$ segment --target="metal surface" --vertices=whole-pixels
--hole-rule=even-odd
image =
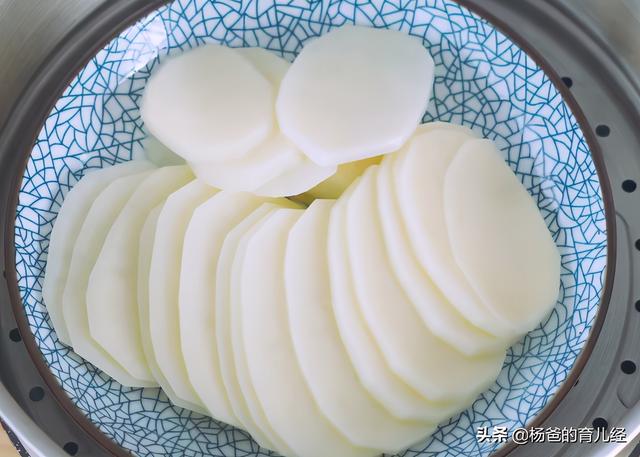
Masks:
[[[640,371],[627,375],[619,368],[623,360],[630,360],[640,367],[640,313],[633,304],[640,298],[640,288],[633,282],[638,276],[640,252],[635,246],[636,239],[640,239],[640,166],[640,23],[640,0],[470,0],[515,29],[563,76],[572,78],[571,90],[593,127],[606,124],[611,130],[608,136],[599,138],[614,194],[618,226],[618,249],[616,274],[612,299],[601,336],[577,384],[546,422],[545,426],[589,426],[597,416],[606,419],[610,426],[625,425],[630,436],[640,435],[640,408],[634,408],[640,398]],[[9,115],[9,110],[39,65],[70,29],[102,4],[105,0],[0,0],[0,126]],[[16,324],[2,288],[0,301],[0,380],[22,408],[59,447],[72,440],[80,446],[77,455],[92,456],[108,455],[82,432],[46,392],[42,401],[34,402],[28,398],[33,386],[45,387],[21,343],[12,341],[8,336]],[[631,455],[633,445],[572,446],[559,444],[537,444],[519,447],[510,455],[518,457]],[[25,419],[17,425],[27,435],[46,439]],[[0,402],[0,411],[11,420],[18,411],[16,405],[11,408]],[[638,191],[625,192],[621,184],[629,179],[638,183]],[[43,441],[36,446],[47,447],[43,455],[55,455]],[[0,205],[7,200],[0,194]]]

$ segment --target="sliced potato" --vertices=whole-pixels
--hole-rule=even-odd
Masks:
[[[377,171],[377,208],[383,231],[387,254],[396,278],[422,318],[424,323],[432,333],[464,354],[471,355],[496,351],[506,348],[509,342],[489,334],[472,325],[457,309],[448,302],[418,261],[414,252],[398,206],[393,178],[393,156],[387,156]]]
[[[288,236],[284,266],[284,275],[289,327],[298,364],[320,410],[354,445],[372,447],[390,453],[398,452],[425,437],[433,430],[433,425],[424,422],[400,420],[388,412],[362,385],[341,340],[332,307],[328,256],[327,251],[328,229],[333,200],[315,200],[293,227]]]
[[[500,155],[493,142],[489,140],[474,140],[464,144],[451,162],[444,181],[444,204],[448,231],[454,258],[475,292],[495,317],[523,334],[535,328],[556,304],[560,286],[560,255],[545,222],[532,198]]]
[[[138,262],[137,286],[138,309],[140,324],[140,331],[143,349],[150,371],[169,399],[174,405],[204,414],[208,414],[201,406],[187,402],[178,397],[169,384],[157,364],[151,341],[149,322],[149,274],[155,234],[158,219],[163,203],[152,210],[146,219],[140,234]]]
[[[185,163],[184,159],[176,154],[152,135],[148,135],[142,142],[143,150],[145,157],[151,162],[159,166],[181,165]]]
[[[395,416],[401,419],[426,421],[436,423],[460,410],[460,405],[450,402],[432,402],[427,400],[411,388],[390,370],[364,321],[355,296],[349,262],[345,229],[345,202],[358,183],[357,179],[334,206],[330,217],[328,239],[328,252],[332,301],[333,308],[340,335],[358,375],[365,388],[388,410]]]
[[[42,296],[53,325],[59,340],[68,345],[72,344],[63,314],[63,303],[62,299],[75,243],[83,223],[88,212],[98,195],[112,182],[118,178],[151,169],[153,165],[146,161],[137,160],[119,164],[102,169],[88,172],[69,192],[65,197],[63,204],[59,211],[50,235],[46,268],[42,288]]]
[[[221,191],[196,208],[185,233],[180,273],[179,300],[179,318],[182,353],[190,381],[199,397],[212,416],[217,419],[236,426],[241,425],[233,412],[223,381],[218,354],[215,325],[216,268],[224,240],[228,233],[265,201],[248,193]]]
[[[454,260],[446,224],[443,193],[445,173],[459,148],[471,138],[462,131],[446,130],[434,130],[426,133],[416,135],[406,147],[396,155],[394,169],[394,179],[399,207],[413,248],[420,263],[449,302],[468,320],[477,327],[488,333],[507,341],[512,341],[518,336],[515,329],[496,318],[481,301]]]
[[[180,268],[182,257],[182,249],[185,232],[194,209],[217,192],[214,188],[197,181],[192,181],[168,196],[160,212],[154,236],[152,255],[149,271],[148,287],[149,327],[153,353],[155,360],[163,375],[163,379],[158,380],[164,389],[162,382],[166,380],[170,389],[181,401],[198,406],[200,411],[206,409],[191,384],[188,376],[180,344],[179,305],[179,282],[181,274]]]
[[[160,167],[152,172],[141,182],[111,226],[89,278],[86,295],[86,304],[91,335],[107,352],[133,375],[139,379],[154,380],[145,357],[140,332],[137,296],[137,275],[140,232],[149,213],[162,202],[175,190],[194,178],[187,166]]]
[[[254,47],[246,47],[242,48],[234,48],[238,53],[245,58],[270,82],[276,93],[284,76],[291,65],[288,61],[272,52],[262,48]]]
[[[249,404],[254,407],[258,404],[254,393],[246,382],[246,376],[241,376],[245,373],[239,371],[244,367],[237,367],[235,359],[231,325],[231,273],[234,257],[244,235],[278,207],[275,203],[264,203],[244,219],[228,233],[224,240],[220,253],[216,270],[215,309],[215,325],[218,355],[222,377],[234,415],[258,443],[263,447],[285,453],[288,450],[266,423],[257,424],[254,414],[260,419],[259,411],[251,410]]]
[[[434,64],[428,52],[416,38],[397,31],[345,25],[306,44],[284,77],[276,102],[276,112],[281,129],[309,158],[319,165],[332,166],[389,153],[397,150],[411,135],[418,125],[426,109],[430,97],[434,75]]]
[[[64,317],[74,351],[123,385],[135,387],[157,386],[156,382],[148,377],[138,378],[128,371],[93,339],[90,331],[86,300],[87,287],[90,274],[112,225],[131,196],[139,186],[152,172],[148,171],[115,179],[95,198],[74,241],[74,247],[62,299]]]
[[[258,145],[270,134],[275,126],[273,108],[275,92],[268,80],[246,59],[235,50],[216,44],[208,44],[169,59],[161,65],[148,81],[143,96],[140,110],[147,129],[171,150],[186,160],[195,163],[239,158]]]
[[[376,205],[376,177],[378,165],[367,170],[348,199],[346,209],[346,229],[350,263],[354,286],[360,309],[390,368],[399,376],[426,398],[435,401],[447,401],[458,402],[465,406],[469,405],[472,399],[496,380],[505,358],[505,350],[476,357],[465,356],[435,336],[426,326],[396,279],[386,252],[380,220]]]
[[[278,209],[271,214],[254,233],[250,234],[243,253],[239,248],[234,261],[234,267],[239,266],[239,280],[236,292],[239,296],[238,306],[233,309],[239,322],[251,382],[266,416],[275,431],[293,451],[294,455],[315,456],[337,455],[344,456],[361,456],[377,454],[376,450],[355,447],[322,415],[310,392],[299,367],[289,332],[284,281],[284,264],[286,243],[289,231],[304,211],[294,209]]]

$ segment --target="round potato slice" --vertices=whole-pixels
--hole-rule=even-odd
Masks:
[[[149,213],[174,191],[194,178],[187,166],[161,167],[151,172],[139,185],[113,223],[106,238],[89,278],[86,294],[86,302],[91,336],[128,371],[137,378],[153,380],[152,374],[147,363],[142,345],[138,310],[137,275],[140,232]]]
[[[92,337],[90,332],[86,298],[87,286],[90,274],[112,225],[131,196],[139,185],[152,172],[149,171],[115,179],[95,198],[74,241],[74,247],[62,298],[64,319],[68,328],[70,340],[75,352],[93,364],[120,383],[126,386],[137,387],[157,386],[156,381],[148,377],[140,378],[133,375],[99,345]]]
[[[274,129],[274,117],[273,108],[275,93],[271,84],[250,62],[233,49],[214,44],[208,44],[167,60],[149,79],[144,92],[140,109],[146,128],[164,144],[187,161],[194,162],[220,161],[226,159],[238,159],[262,142]]]
[[[154,238],[148,285],[149,326],[152,346],[156,362],[163,374],[168,384],[177,397],[190,404],[198,405],[200,410],[206,410],[190,382],[184,361],[180,343],[179,307],[179,282],[181,274],[180,268],[182,256],[182,250],[185,233],[194,209],[219,191],[198,181],[193,181],[168,196],[159,215]]]
[[[286,242],[290,230],[304,211],[294,209],[277,209],[266,220],[248,239],[244,252],[239,249],[233,264],[239,267],[239,288],[234,292],[239,295],[238,306],[234,308],[240,327],[250,379],[266,416],[275,431],[292,450],[294,455],[315,456],[368,456],[377,454],[376,450],[355,447],[322,415],[310,392],[299,367],[289,332],[284,277],[284,266]]]
[[[254,67],[258,71],[269,81],[274,89],[274,93],[277,93],[282,80],[291,65],[288,61],[272,52],[262,48],[254,47],[234,48],[240,55],[248,60]]]
[[[341,340],[332,307],[329,267],[327,248],[329,219],[335,200],[315,200],[291,229],[287,242],[284,266],[284,276],[289,326],[298,364],[321,412],[355,445],[379,449],[389,453],[395,453],[422,439],[434,430],[433,425],[424,422],[400,420],[392,415],[366,391],[360,381]]]
[[[505,349],[490,354],[473,357],[465,356],[438,338],[428,329],[396,279],[386,252],[380,220],[376,205],[376,177],[378,165],[367,170],[348,199],[346,209],[346,229],[350,263],[358,304],[366,322],[391,369],[426,398],[436,401],[447,401],[458,402],[465,406],[471,404],[472,399],[495,381],[502,367],[505,356]]]
[[[261,446],[286,454],[288,449],[275,433],[261,413],[255,393],[247,382],[247,376],[246,371],[236,365],[235,350],[233,344],[231,324],[231,289],[232,267],[235,255],[244,235],[278,207],[272,203],[264,203],[244,219],[228,233],[224,240],[220,253],[216,270],[215,309],[215,323],[217,347],[221,374],[234,415],[257,442]]]
[[[356,300],[348,254],[345,229],[345,203],[357,184],[357,179],[334,206],[330,215],[328,241],[328,252],[332,301],[333,309],[341,339],[364,387],[388,410],[395,416],[401,419],[414,420],[437,423],[461,410],[461,405],[453,402],[432,402],[427,400],[411,388],[390,370],[364,321]]]
[[[446,130],[439,129],[416,135],[401,151],[396,154],[394,169],[394,179],[399,207],[413,248],[420,263],[449,302],[468,320],[476,327],[507,342],[513,342],[518,336],[515,329],[490,312],[471,287],[453,257],[445,219],[444,199],[443,194],[445,173],[459,148],[471,138],[464,131]]]
[[[276,104],[278,121],[283,132],[315,163],[326,166],[333,166],[396,151],[413,133],[425,112],[430,97],[434,74],[434,62],[418,39],[397,31],[345,25],[305,45],[282,81]]]
[[[180,273],[179,298],[179,318],[182,353],[190,381],[198,396],[213,417],[233,425],[241,426],[233,411],[223,382],[218,354],[215,327],[216,268],[224,239],[230,231],[265,201],[248,193],[221,191],[196,208],[185,232]]]
[[[157,364],[151,340],[149,321],[149,273],[156,229],[159,215],[163,205],[163,203],[152,210],[147,217],[140,233],[137,282],[138,311],[140,323],[140,333],[143,349],[147,363],[152,374],[167,396],[174,405],[204,414],[208,413],[201,406],[187,402],[180,398],[171,387]]]
[[[551,310],[557,301],[560,285],[560,255],[545,222],[532,198],[500,155],[494,143],[489,140],[474,140],[464,144],[451,162],[444,181],[444,203],[447,226],[454,258],[475,292],[494,315],[524,334],[536,327]]]
[[[80,229],[91,206],[99,194],[112,182],[118,178],[151,169],[153,165],[148,161],[136,160],[119,164],[102,169],[88,172],[69,192],[66,196],[56,218],[50,237],[47,261],[42,290],[43,299],[59,340],[68,345],[72,344],[63,314],[63,305],[62,298],[73,251]]]
[[[418,261],[413,250],[398,207],[392,170],[394,155],[387,156],[377,171],[377,208],[383,231],[387,254],[396,278],[422,318],[424,323],[434,335],[466,355],[473,355],[506,349],[508,342],[478,329],[462,316],[457,309],[450,304],[436,286]]]
[[[143,141],[142,144],[143,152],[146,159],[158,166],[162,166],[181,165],[185,163],[184,159],[176,154],[152,135],[148,135]]]
[[[281,134],[276,133],[262,143],[243,158],[221,162],[191,162],[190,165],[198,179],[212,186],[229,191],[242,191],[256,193],[257,189],[276,178],[285,170],[295,169],[298,165],[303,164],[305,158],[292,143]]]

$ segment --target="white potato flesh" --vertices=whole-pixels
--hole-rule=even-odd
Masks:
[[[252,64],[233,49],[214,44],[208,44],[167,60],[153,73],[146,86],[143,96],[140,110],[147,129],[171,150],[186,160],[193,162],[219,161],[232,158],[239,158],[258,145],[271,133],[275,124],[273,108],[275,93],[271,84]]]
[[[189,162],[198,179],[210,185],[224,190],[254,192],[261,186],[278,177],[282,172],[303,163],[305,158],[292,143],[280,133],[276,133],[258,146],[243,158],[221,162]]]
[[[396,151],[413,133],[421,120],[430,97],[434,75],[434,63],[428,52],[418,39],[397,31],[345,25],[306,44],[283,79],[276,103],[277,118],[281,129],[308,157],[318,164],[326,166],[341,164]]]
[[[444,184],[444,202],[447,226],[454,257],[474,290],[494,315],[499,316],[523,334],[535,328],[556,304],[560,286],[560,255],[544,220],[533,199],[501,156],[494,143],[489,140],[475,140],[466,143],[458,152],[448,169]]]
[[[179,282],[181,273],[180,269],[184,236],[194,209],[217,192],[214,188],[197,181],[193,181],[168,196],[160,212],[154,238],[148,285],[149,326],[153,352],[158,366],[171,389],[179,399],[188,403],[198,405],[201,411],[205,408],[189,380],[180,345],[179,304]]]
[[[446,171],[459,148],[471,138],[462,131],[446,130],[434,130],[426,133],[418,134],[400,151],[396,155],[394,169],[394,178],[398,202],[411,245],[420,263],[449,302],[472,324],[486,332],[507,341],[514,341],[518,336],[515,330],[489,311],[474,291],[453,257],[452,251],[446,224],[443,191]]]
[[[252,382],[249,369],[242,329],[241,301],[243,296],[241,277],[243,262],[249,242],[255,233],[259,232],[271,217],[282,209],[278,208],[272,212],[244,233],[237,246],[231,268],[231,275],[229,284],[230,322],[230,332],[235,366],[240,387],[249,411],[253,420],[261,431],[267,434],[273,445],[273,449],[284,455],[296,455],[282,437],[274,428],[267,416]]]
[[[364,318],[391,369],[399,376],[429,400],[460,402],[465,406],[469,405],[475,396],[486,389],[497,378],[505,358],[505,349],[490,354],[473,357],[465,356],[434,335],[427,327],[403,290],[395,276],[386,251],[380,219],[376,203],[376,179],[378,165],[367,170],[348,199],[346,209],[346,229],[350,263],[356,296]]]
[[[255,190],[256,194],[264,196],[277,197],[297,195],[307,191],[329,178],[336,173],[338,167],[332,166],[324,167],[316,164],[306,157],[301,155],[302,161],[295,166],[289,169]]]
[[[151,172],[144,172],[116,179],[103,190],[94,200],[74,241],[74,249],[62,298],[64,319],[68,329],[71,342],[75,352],[93,364],[120,383],[126,386],[137,387],[158,386],[154,380],[138,378],[130,373],[104,350],[91,336],[86,303],[86,294],[90,273],[98,257],[109,230],[128,200],[139,185]]]
[[[276,93],[284,76],[291,65],[288,61],[272,52],[262,48],[254,47],[247,47],[243,48],[234,48],[237,52],[251,63],[271,84],[274,89],[274,93]]]
[[[162,388],[164,392],[174,405],[204,414],[208,414],[201,406],[187,402],[178,397],[169,384],[157,364],[151,341],[149,322],[149,274],[155,234],[158,219],[163,203],[152,210],[146,219],[140,234],[138,259],[137,290],[139,319],[140,321],[140,333],[144,354],[150,370],[154,378]]]
[[[244,219],[230,231],[225,238],[221,249],[216,270],[215,309],[215,323],[217,347],[220,364],[220,370],[224,384],[234,415],[260,446],[270,449],[275,450],[278,438],[272,430],[264,430],[260,428],[254,419],[248,405],[249,399],[245,399],[247,394],[254,400],[253,405],[257,404],[255,400],[255,393],[249,390],[243,391],[240,382],[238,368],[235,362],[231,328],[231,271],[236,252],[244,234],[262,221],[269,214],[278,207],[272,203],[264,203]]]
[[[386,156],[378,170],[376,187],[378,212],[383,231],[386,250],[395,276],[420,315],[424,323],[432,333],[464,354],[471,355],[496,351],[507,348],[508,342],[487,333],[474,326],[460,314],[458,310],[449,303],[420,264],[413,250],[399,210],[392,170],[394,156]]]
[[[321,412],[355,445],[383,450],[387,453],[395,453],[420,440],[432,432],[434,427],[429,423],[414,421],[403,421],[390,414],[362,385],[341,340],[332,307],[327,245],[330,214],[335,200],[315,200],[295,224],[291,230],[287,241],[284,268],[284,276],[289,326],[298,364]]]
[[[111,226],[89,278],[86,296],[86,302],[91,336],[116,360],[135,377],[142,379],[153,380],[144,352],[141,341],[137,287],[137,275],[140,232],[149,213],[166,199],[175,190],[194,178],[186,166],[161,167],[153,171],[141,182]]]
[[[357,184],[357,179],[334,206],[329,220],[328,252],[332,301],[333,309],[340,335],[353,365],[364,387],[393,415],[401,419],[427,421],[435,424],[446,417],[450,417],[461,409],[460,405],[452,402],[432,402],[427,400],[411,388],[390,370],[364,321],[356,300],[347,249],[345,228],[345,202]]]
[[[241,426],[233,411],[223,382],[218,354],[215,327],[216,268],[224,239],[230,231],[265,201],[248,193],[221,191],[196,208],[185,232],[180,273],[179,298],[179,318],[182,353],[190,381],[204,405],[214,418],[236,426]]]
[[[46,268],[42,288],[42,296],[54,328],[59,340],[65,344],[72,345],[63,315],[63,304],[62,297],[77,236],[88,212],[95,199],[111,182],[118,178],[151,169],[153,165],[146,161],[137,160],[119,164],[95,171],[89,170],[85,176],[68,192],[59,211],[50,235]]]
[[[244,252],[238,251],[233,265],[239,267],[238,307],[234,311],[238,317],[250,379],[266,416],[275,431],[293,451],[293,455],[316,456],[367,456],[379,454],[379,450],[355,447],[324,416],[318,408],[299,367],[289,332],[284,277],[285,248],[289,232],[304,210],[288,209],[278,209],[249,237]]]
[[[142,142],[143,151],[146,159],[158,166],[180,165],[185,163],[185,160],[176,154],[152,135],[148,135]]]
[[[299,194],[308,190],[335,173],[336,166],[321,167],[310,160],[276,128],[268,138],[241,157],[222,161],[216,160],[194,161],[190,163],[197,177],[213,186],[226,190],[247,191],[258,195],[270,197],[280,197]],[[271,84],[275,93],[278,89],[281,81],[290,64],[285,60],[261,48],[237,48],[237,52],[249,61]]]

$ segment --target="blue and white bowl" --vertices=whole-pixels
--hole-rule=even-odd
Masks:
[[[146,134],[138,108],[146,80],[166,57],[212,41],[234,47],[259,46],[293,60],[306,41],[348,23],[401,30],[421,38],[436,62],[435,89],[424,121],[439,120],[463,124],[498,143],[506,160],[535,199],[562,254],[561,294],[551,316],[510,349],[499,379],[465,411],[441,426],[432,437],[407,451],[405,456],[487,456],[503,445],[499,442],[479,442],[475,434],[480,427],[528,427],[547,413],[554,397],[567,391],[578,370],[572,370],[597,324],[607,265],[607,237],[604,201],[590,146],[572,110],[550,78],[531,56],[485,19],[450,0],[364,0],[357,2],[338,0],[179,0],[158,9],[120,33],[89,61],[62,94],[43,125],[24,172],[15,222],[15,258],[18,286],[27,323],[50,371],[60,385],[52,386],[64,405],[87,418],[80,421],[89,429],[91,423],[123,449],[139,456],[254,456],[271,454],[260,448],[244,432],[195,413],[174,407],[160,389],[122,387],[58,341],[42,300],[41,289],[50,232],[66,193],[88,169],[104,167],[133,158],[141,149],[141,141]]]

